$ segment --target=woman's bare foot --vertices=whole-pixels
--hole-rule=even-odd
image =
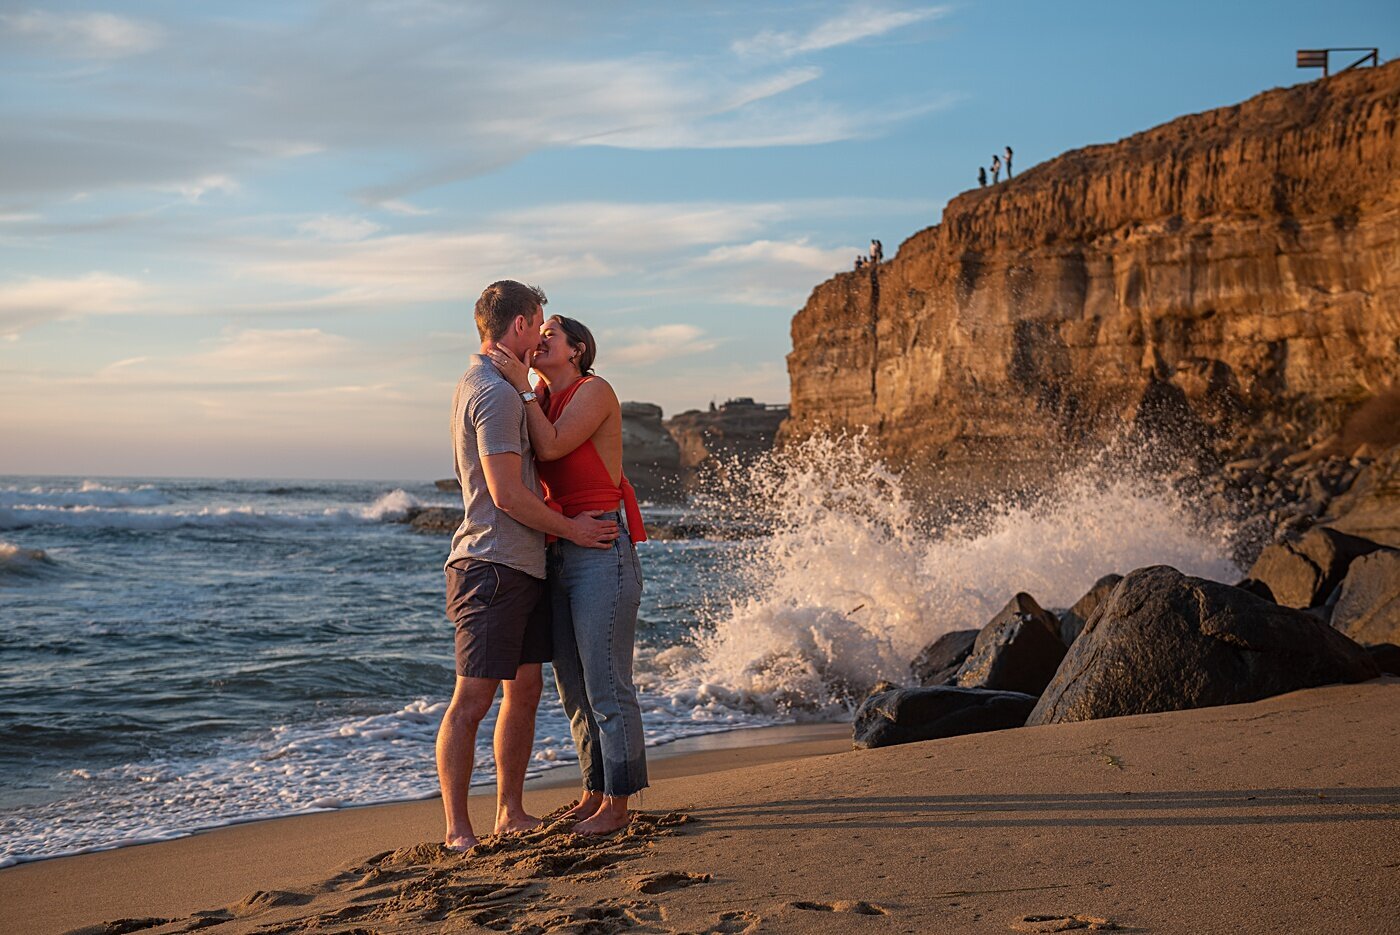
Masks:
[[[527,832],[537,829],[543,825],[542,820],[524,811],[513,813],[499,812],[493,833],[498,834],[515,834]]]
[[[451,836],[446,838],[444,842],[444,847],[449,850],[459,853],[465,853],[473,847],[477,846],[479,843],[478,839],[472,835],[464,835],[462,836]]]
[[[587,835],[600,835],[612,833],[626,826],[630,820],[628,808],[628,796],[604,796],[602,803],[592,816],[574,826],[573,831],[578,834]]]
[[[604,796],[598,792],[583,792],[579,801],[560,816],[561,819],[580,820],[589,818],[596,813],[604,801]]]

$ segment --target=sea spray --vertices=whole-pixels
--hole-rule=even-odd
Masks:
[[[717,493],[697,504],[703,510],[748,512],[768,526],[770,533],[735,548],[730,572],[741,588],[696,627],[693,651],[659,655],[656,661],[687,686],[697,702],[718,698],[750,711],[840,713],[879,679],[908,682],[910,661],[922,647],[947,631],[980,627],[1018,591],[1030,591],[1046,607],[1068,607],[1104,573],[1166,563],[1190,574],[1229,580],[1239,572],[1230,560],[1230,528],[1204,522],[1169,486],[1121,467],[1090,464],[1064,477],[1054,489],[1030,503],[993,503],[969,515],[932,522],[928,503],[916,510],[899,474],[872,455],[864,436],[818,435],[764,457],[745,470],[729,469]]]

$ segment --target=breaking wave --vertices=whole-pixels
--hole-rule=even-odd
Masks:
[[[420,501],[400,488],[380,496],[372,505],[361,508],[326,508],[321,510],[291,511],[261,510],[249,507],[208,507],[192,511],[168,510],[125,510],[86,505],[66,507],[32,503],[24,506],[0,507],[0,530],[46,525],[70,527],[159,531],[190,527],[278,527],[393,522],[401,521],[420,505]]]
[[[993,505],[962,522],[933,527],[909,500],[901,477],[870,454],[862,438],[817,436],[760,460],[741,479],[743,510],[763,510],[773,533],[736,552],[734,572],[746,586],[696,630],[693,646],[667,651],[648,661],[698,701],[717,698],[744,709],[765,712],[805,710],[829,714],[846,707],[879,679],[908,682],[910,662],[927,643],[950,630],[982,627],[1017,591],[1029,592],[1046,608],[1071,606],[1102,574],[1167,563],[1189,574],[1227,580],[1240,573],[1229,557],[1230,529],[1202,524],[1185,501],[1163,485],[1102,467],[1087,467],[1062,481],[1057,492],[1031,505]],[[710,509],[736,509],[720,500]]]

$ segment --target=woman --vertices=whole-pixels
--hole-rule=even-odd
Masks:
[[[608,550],[588,549],[561,540],[549,546],[548,575],[554,622],[554,674],[579,755],[584,788],[579,802],[565,816],[580,819],[574,830],[582,834],[606,834],[628,824],[628,799],[648,785],[641,713],[632,679],[633,648],[642,581],[634,543],[646,540],[635,495],[622,473],[621,406],[610,385],[591,371],[597,348],[590,331],[576,320],[554,315],[543,324],[538,348],[525,363],[506,348],[494,348],[488,356],[526,400],[529,435],[548,503],[572,517],[585,510],[605,510],[600,519],[616,518],[625,533]],[[532,395],[527,376],[531,367],[542,377]]]

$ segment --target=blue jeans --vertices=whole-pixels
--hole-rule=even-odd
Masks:
[[[553,668],[558,689],[577,749],[584,790],[612,796],[629,796],[648,786],[643,727],[632,671],[637,616],[642,588],[640,565],[621,516],[607,512],[599,518],[618,520],[623,532],[609,549],[590,549],[562,540],[550,546],[548,576],[553,618],[554,653]]]

